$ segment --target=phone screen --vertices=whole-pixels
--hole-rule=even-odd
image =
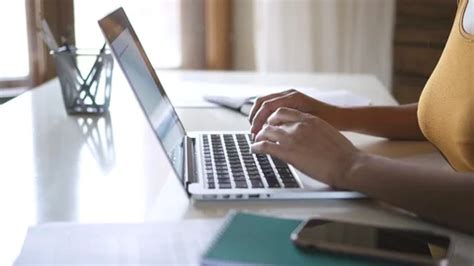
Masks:
[[[313,219],[305,223],[292,237],[295,242],[301,246],[351,253],[396,259],[397,258],[417,258],[426,261],[436,262],[447,258],[449,249],[450,241],[449,237],[437,235],[425,232],[395,229],[378,227]]]

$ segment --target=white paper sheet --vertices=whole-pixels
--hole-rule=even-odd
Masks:
[[[70,224],[66,223],[41,225],[29,228],[21,253],[17,259],[15,265],[85,265],[89,266],[96,265],[198,265],[200,257],[219,228],[222,222],[221,220],[185,220],[177,222],[168,222],[137,224]]]
[[[371,104],[370,100],[362,96],[357,95],[351,92],[343,90],[324,91],[312,90],[302,90],[302,92],[314,98],[327,103],[338,106],[367,106]]]

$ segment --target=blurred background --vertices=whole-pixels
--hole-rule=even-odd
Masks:
[[[41,18],[46,19],[57,39],[75,45],[80,48],[100,48],[104,42],[96,21],[120,6],[124,7],[154,66],[160,69],[185,69],[272,72],[329,72],[374,74],[401,103],[415,102],[438,60],[448,36],[456,10],[456,0],[14,0],[0,0],[0,33],[2,37],[0,44],[0,103],[10,99],[25,90],[41,84],[56,76],[53,62],[38,33]]]

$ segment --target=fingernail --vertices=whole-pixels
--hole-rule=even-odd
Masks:
[[[254,141],[255,139],[255,134],[253,133],[251,133],[251,140]]]

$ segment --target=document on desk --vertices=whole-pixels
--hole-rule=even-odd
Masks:
[[[139,224],[83,224],[61,223],[41,225],[29,228],[21,253],[16,260],[15,265],[139,265],[198,265],[202,254],[207,247],[211,239],[223,223],[221,219],[209,219],[207,220],[187,220],[175,222],[162,222]]]

